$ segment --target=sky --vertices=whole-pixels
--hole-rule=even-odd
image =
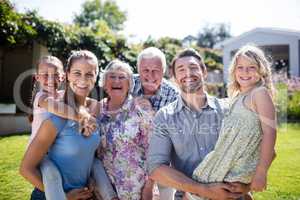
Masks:
[[[300,31],[300,0],[204,0],[115,0],[120,9],[127,12],[127,19],[123,33],[133,41],[142,41],[146,39],[150,36],[157,39],[166,36],[182,39],[188,35],[192,35],[197,36],[197,33],[204,27],[210,24],[225,23],[230,25],[230,31],[233,36],[239,35],[254,28],[261,27],[269,27],[296,30]],[[85,0],[53,0],[49,1],[43,0],[11,0],[15,5],[18,11],[23,12],[28,9],[36,9],[41,16],[47,19],[71,24],[75,13],[79,13]]]

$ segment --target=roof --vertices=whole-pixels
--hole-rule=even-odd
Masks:
[[[181,40],[183,41],[190,40],[190,41],[194,40],[198,40],[197,39],[195,36],[189,35],[185,37]]]
[[[294,30],[278,28],[255,28],[240,35],[226,40],[216,44],[214,47],[220,49],[229,44],[241,39],[242,38],[255,33],[262,33],[277,34],[289,36],[295,36],[300,38],[300,30]]]

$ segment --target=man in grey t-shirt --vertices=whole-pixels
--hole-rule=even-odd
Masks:
[[[180,191],[193,193],[197,195],[211,199],[236,199],[241,197],[244,193],[248,192],[248,186],[239,183],[231,184],[222,183],[208,184],[201,184],[191,179],[193,171],[208,153],[213,150],[217,139],[223,116],[223,107],[219,100],[208,95],[204,89],[204,80],[207,74],[206,68],[200,55],[194,49],[186,49],[179,53],[173,60],[171,67],[175,80],[179,87],[181,93],[177,100],[165,107],[159,110],[154,119],[153,124],[153,131],[150,137],[150,143],[147,160],[148,160],[148,171],[152,179],[163,185],[175,188]]]

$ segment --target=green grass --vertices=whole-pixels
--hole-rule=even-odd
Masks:
[[[25,150],[25,147],[28,140],[28,136],[23,135],[23,136],[0,137],[0,200],[16,200],[29,199],[31,194],[32,186],[21,177],[18,172],[19,165]]]
[[[255,200],[274,200],[300,200],[300,124],[288,124],[287,127],[283,127],[279,130],[276,147],[277,156],[272,165],[269,172],[268,181],[268,187],[266,192],[260,193],[255,194]]]
[[[278,137],[276,146],[277,154],[277,158],[273,163],[269,173],[268,182],[268,189],[264,192],[255,194],[255,200],[300,200],[300,124],[288,124],[288,125],[279,129]],[[18,168],[23,155],[28,138],[28,136],[20,136],[0,137],[0,200],[24,200],[29,198],[32,188],[33,187],[18,174]]]

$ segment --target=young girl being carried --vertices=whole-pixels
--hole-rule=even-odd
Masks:
[[[249,184],[252,191],[263,191],[267,185],[267,172],[275,156],[275,152],[274,148],[276,139],[276,120],[274,104],[272,99],[273,95],[273,87],[271,79],[271,73],[270,64],[267,60],[262,50],[252,45],[246,45],[239,50],[233,58],[229,71],[230,81],[228,87],[228,93],[232,103],[228,114],[224,119],[219,138],[213,151],[209,153],[194,171],[193,178],[199,182],[204,183],[229,182],[234,186],[234,182]],[[191,194],[187,194],[187,199],[206,199]],[[246,199],[251,199],[250,195],[246,195]]]
[[[28,149],[37,136],[37,133],[41,125],[52,115],[48,112],[52,112],[61,117],[78,121],[82,119],[89,122],[87,126],[85,126],[85,135],[88,136],[94,129],[93,119],[87,109],[94,110],[97,105],[97,101],[87,98],[87,105],[83,106],[76,112],[73,106],[64,104],[63,101],[64,91],[58,91],[59,84],[64,80],[63,66],[60,60],[53,56],[44,56],[37,65],[37,74],[34,76],[36,81],[34,85],[33,96],[33,116],[28,117],[32,120],[32,133],[29,140]],[[72,190],[65,195],[65,191],[63,189],[63,182],[61,172],[53,162],[46,155],[39,164],[39,167],[43,182],[43,188],[33,190],[31,199],[75,199],[89,192],[87,188],[85,188],[80,192],[77,190],[72,192]],[[115,193],[102,166],[101,162],[95,158],[93,163],[92,172],[93,176],[96,181],[96,188],[104,199],[112,199],[116,197]],[[91,61],[86,63],[95,65],[96,72],[95,74],[97,77],[98,65],[96,57],[91,52],[85,51],[80,51],[73,53],[69,60],[69,65],[71,65],[81,58],[85,58]],[[25,157],[21,166],[21,174],[23,175],[28,179],[32,179],[26,175],[26,161],[24,166]],[[89,72],[89,76],[92,76],[92,72]],[[44,189],[45,193],[43,193],[40,189]],[[79,68],[77,73],[81,73]]]

